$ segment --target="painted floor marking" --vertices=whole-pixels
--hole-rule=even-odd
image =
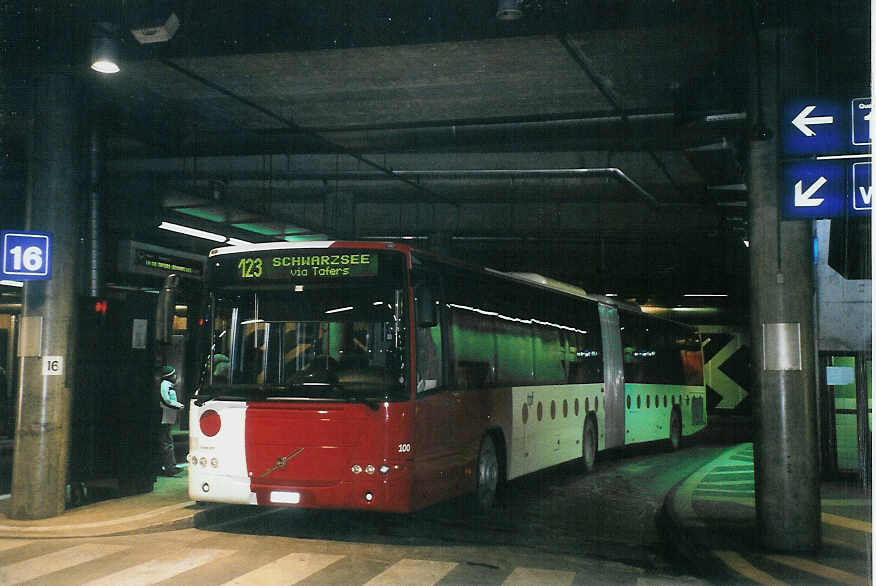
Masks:
[[[82,544],[25,560],[0,568],[0,584],[8,585],[15,584],[31,580],[62,570],[130,549],[132,546],[125,546],[105,544]]]
[[[868,579],[848,572],[827,566],[808,560],[792,556],[776,555],[767,555],[766,558],[784,565],[795,568],[820,577],[835,583],[839,583],[853,585],[865,585],[869,584]]]
[[[454,562],[445,562],[424,560],[402,559],[366,583],[369,586],[395,586],[403,584],[431,585],[441,580],[444,576],[455,568],[458,564]]]
[[[697,486],[716,468],[720,467],[737,454],[747,449],[751,449],[751,445],[741,444],[736,447],[726,451],[720,456],[690,476],[677,491],[675,501],[677,514],[682,522],[692,527],[707,527],[707,524],[700,520],[693,507],[693,496]]]
[[[223,586],[271,586],[279,584],[295,584],[345,557],[341,555],[310,553],[293,553],[287,555],[225,583]]]
[[[753,479],[751,480],[706,480],[701,483],[699,487],[726,486],[732,486],[753,485]]]
[[[829,545],[852,550],[859,553],[868,554],[872,551],[870,548],[844,540],[828,537],[822,537],[822,542]],[[867,546],[871,545],[868,541]]]
[[[866,533],[872,533],[872,523],[870,522],[851,518],[829,513],[822,512],[821,517],[822,523],[856,531]],[[697,500],[715,502],[730,502],[751,507],[756,507],[755,499],[753,498],[702,495],[697,497]],[[709,493],[720,493],[723,491],[710,490]]]
[[[554,571],[543,569],[533,568],[517,567],[514,570],[503,583],[503,585],[510,586],[528,586],[536,584],[543,586],[571,586],[575,576],[575,572],[561,571]]]
[[[781,586],[787,584],[754,566],[738,553],[734,551],[724,550],[713,550],[712,553],[718,557],[725,565],[735,572],[759,584]]]
[[[127,586],[149,585],[172,578],[182,573],[223,557],[233,554],[234,550],[189,548],[174,552],[111,574],[107,575],[88,583],[89,586],[116,586],[120,584]]]
[[[822,499],[821,501],[822,505],[845,507],[859,506],[860,507],[872,507],[872,501],[868,499]]]
[[[872,524],[869,522],[850,518],[828,513],[822,512],[821,518],[824,523],[866,533],[872,533]]]

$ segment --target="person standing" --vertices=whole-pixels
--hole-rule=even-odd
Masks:
[[[175,476],[178,472],[174,451],[174,445],[171,433],[171,428],[176,422],[178,412],[183,408],[183,404],[178,401],[175,389],[175,385],[177,378],[175,369],[170,366],[164,366],[162,370],[160,388],[160,401],[162,409],[161,429],[159,438],[160,462],[160,473],[165,476]]]

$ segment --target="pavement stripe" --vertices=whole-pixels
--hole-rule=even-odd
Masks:
[[[175,552],[123,570],[102,577],[86,584],[90,586],[115,586],[122,584],[128,586],[149,585],[168,579],[212,561],[233,554],[235,550],[209,549],[193,548]]]
[[[872,524],[869,522],[850,518],[828,513],[822,512],[822,522],[833,525],[861,532],[872,533]]]
[[[570,586],[575,578],[575,573],[566,571],[556,571],[534,568],[517,567],[514,570],[503,583],[503,585],[524,586],[529,586],[535,584],[542,586]]]
[[[868,499],[822,499],[821,501],[822,505],[845,507],[859,506],[862,507],[869,507],[872,505],[872,501]]]
[[[66,569],[110,555],[123,551],[131,549],[131,546],[122,546],[106,544],[82,544],[51,553],[42,555],[15,563],[5,567],[0,568],[0,584],[8,585],[15,584],[35,579],[51,573]]]
[[[869,584],[868,579],[848,572],[827,566],[808,560],[792,556],[776,555],[767,555],[765,557],[771,560],[806,572],[823,578],[832,582],[853,585],[865,585]]]
[[[823,523],[865,533],[872,533],[872,523],[867,521],[860,520],[829,513],[822,512],[821,519]],[[734,498],[730,496],[715,496],[718,494],[735,494],[730,491],[709,490],[708,493],[701,496],[696,496],[697,500],[716,502],[731,502],[752,507],[756,506],[754,498]],[[697,493],[702,492],[698,490]]]
[[[693,507],[694,493],[698,485],[710,474],[715,470],[721,468],[723,464],[735,455],[750,447],[745,443],[724,452],[716,459],[693,474],[678,487],[674,501],[676,514],[682,524],[693,527],[707,527],[706,523],[700,520]]]
[[[284,584],[290,585],[295,584],[345,557],[340,555],[301,553],[291,553],[226,583],[222,586],[236,586],[240,585],[265,586]]]
[[[427,585],[435,584],[459,564],[452,562],[446,562],[423,560],[402,559],[365,584],[371,586],[396,586],[400,584],[408,584]]]
[[[867,547],[858,544],[843,540],[829,537],[822,537],[822,543],[846,549],[850,549],[860,553],[868,554],[872,551],[871,547],[871,543],[867,540]]]
[[[738,553],[734,551],[724,550],[713,550],[712,553],[718,557],[729,568],[739,574],[759,584],[780,586],[788,584],[755,567]]]
[[[32,540],[10,539],[0,539],[0,551],[4,551],[32,543]]]
[[[703,481],[700,485],[700,487],[709,487],[732,486],[740,486],[744,485],[749,486],[753,485],[753,480],[749,479],[745,480],[707,480],[709,479]]]

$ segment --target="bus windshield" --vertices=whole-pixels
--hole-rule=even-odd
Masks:
[[[300,291],[244,291],[216,292],[210,297],[213,335],[206,388],[199,393],[204,401],[212,397],[247,400],[292,400],[296,399],[363,402],[373,406],[378,401],[406,399],[404,347],[403,291],[387,287],[313,287]]]

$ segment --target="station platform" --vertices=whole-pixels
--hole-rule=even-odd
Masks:
[[[743,443],[725,449],[721,455],[675,486],[664,501],[663,531],[673,548],[695,568],[698,575],[716,584],[870,584],[873,576],[872,500],[870,491],[864,491],[853,482],[823,482],[821,488],[822,526],[822,547],[815,553],[783,554],[764,550],[760,545],[755,510],[753,444]]]
[[[61,516],[39,520],[11,520],[8,515],[10,501],[8,496],[0,501],[0,538],[22,538],[26,539],[88,537],[174,530],[215,523],[245,512],[244,507],[218,504],[200,504],[189,500],[187,490],[187,476],[184,469],[175,477],[158,477],[151,492],[120,498],[110,498],[66,510]]]
[[[870,584],[872,575],[872,503],[870,494],[850,484],[828,482],[822,485],[822,548],[817,553],[788,555],[764,551],[759,547],[754,504],[753,447],[750,442],[727,447],[719,456],[677,485],[668,495],[664,503],[661,527],[671,546],[706,580],[718,584]],[[33,521],[10,520],[7,516],[9,499],[0,501],[0,538],[18,538],[23,539],[84,537],[165,531],[216,524],[254,513],[253,507],[196,503],[188,499],[185,471],[176,477],[159,477],[153,492],[122,498],[111,499],[71,509],[56,518]]]

